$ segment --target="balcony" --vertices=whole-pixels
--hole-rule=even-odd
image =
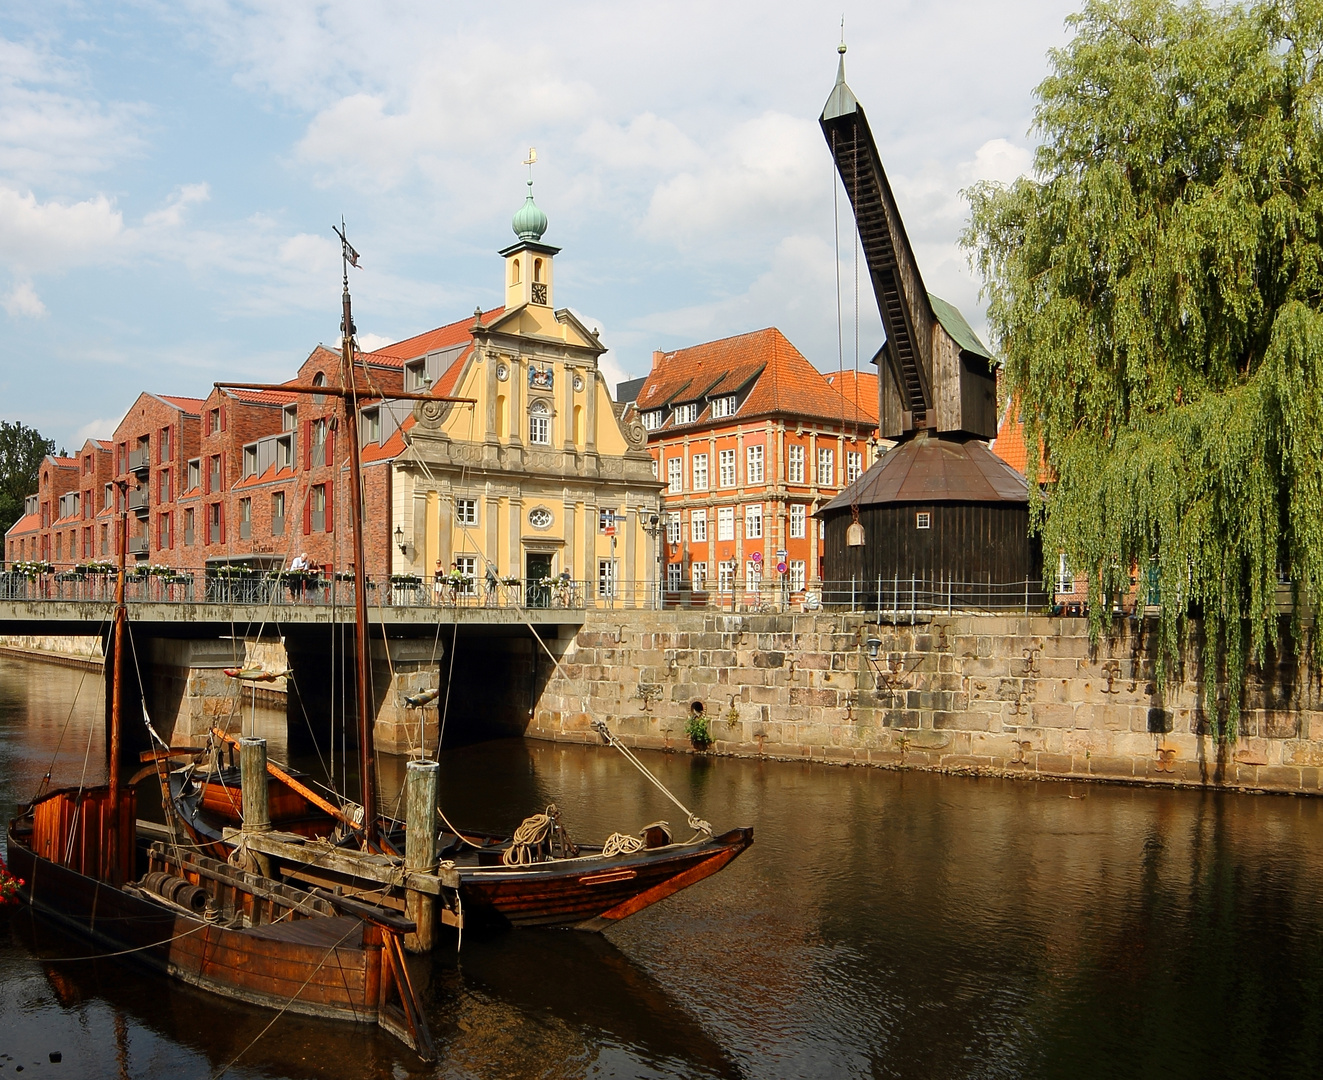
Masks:
[[[128,542],[128,553],[137,556],[139,555],[144,556],[148,553],[148,538],[144,535],[138,535],[134,536],[130,536]]]
[[[144,445],[130,452],[128,456],[128,467],[130,471],[136,472],[146,470],[150,464],[150,451],[149,446]]]
[[[271,533],[273,537],[285,535],[285,518],[282,516],[272,518]]]
[[[221,529],[219,523],[214,523],[210,525],[210,543],[215,544],[219,544],[221,540]]]
[[[141,486],[131,489],[127,493],[127,506],[129,510],[142,513],[147,511],[148,507],[148,493],[145,487]]]
[[[251,538],[252,527],[250,521],[241,521],[239,527],[239,533],[240,539],[246,540]]]

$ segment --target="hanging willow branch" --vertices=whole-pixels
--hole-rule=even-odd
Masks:
[[[1029,455],[1030,479],[1045,491],[1033,518],[1047,552],[1064,551],[1072,567],[1088,574],[1094,641],[1114,598],[1128,591],[1132,573],[1155,577],[1161,605],[1157,678],[1163,684],[1186,644],[1188,614],[1202,618],[1205,705],[1219,736],[1235,737],[1247,665],[1278,640],[1277,584],[1284,577],[1293,582],[1298,642],[1301,608],[1318,610],[1323,577],[1323,109],[1318,63],[1323,37],[1323,8],[1316,0],[1213,8],[1159,0],[1093,2],[1070,20],[1072,42],[1049,55],[1052,73],[1037,89],[1035,176],[1006,187],[983,183],[967,192],[973,213],[963,241],[984,281],[991,329],[1005,359],[1003,394],[1018,400],[1028,446],[1043,447],[1043,464]],[[1323,660],[1320,636],[1313,636],[1313,662]],[[1229,692],[1218,708],[1219,672]]]

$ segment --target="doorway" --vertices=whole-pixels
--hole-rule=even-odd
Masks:
[[[551,586],[545,583],[551,578],[553,556],[549,553],[526,552],[525,568],[525,606],[545,608],[550,606]]]

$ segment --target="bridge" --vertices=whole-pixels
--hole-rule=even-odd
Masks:
[[[142,676],[126,679],[126,715],[135,716],[140,699],[161,734],[174,745],[200,744],[212,724],[237,714],[251,684],[225,676],[225,670],[251,664],[252,644],[278,643],[287,675],[259,685],[287,692],[289,716],[316,739],[341,738],[343,701],[352,701],[354,593],[353,581],[310,575],[265,574],[203,575],[138,573],[125,582],[133,656],[128,669]],[[376,739],[383,752],[409,752],[424,732],[440,729],[436,704],[419,711],[407,706],[406,697],[434,687],[448,692],[452,725],[458,712],[480,719],[484,733],[522,734],[531,705],[554,666],[548,653],[557,655],[583,624],[590,605],[646,606],[647,586],[629,587],[628,597],[594,597],[596,584],[559,579],[531,582],[474,582],[468,578],[398,578],[369,585],[370,675]],[[0,635],[98,636],[111,655],[115,574],[27,574],[0,572]],[[125,745],[127,754],[146,748],[145,730]],[[463,737],[463,721],[453,729]]]

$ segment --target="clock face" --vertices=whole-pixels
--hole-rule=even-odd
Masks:
[[[509,367],[504,363],[499,363],[496,368],[496,375],[499,380],[504,381],[508,379],[509,375]]]
[[[573,379],[573,389],[577,392],[583,390],[585,384],[582,376],[576,374]]]
[[[533,509],[529,513],[528,520],[531,526],[538,529],[544,529],[549,527],[552,523],[553,517],[550,511],[543,507],[538,507]]]

